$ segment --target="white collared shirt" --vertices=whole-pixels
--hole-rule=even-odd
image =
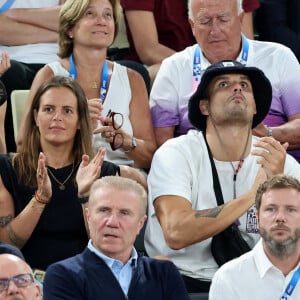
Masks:
[[[136,251],[133,247],[132,253],[130,258],[125,265],[120,261],[109,257],[105,255],[97,249],[92,245],[92,241],[90,240],[88,244],[88,249],[92,252],[94,253],[104,261],[110,269],[118,281],[125,295],[127,295],[132,277],[132,272],[133,268],[137,266],[137,260],[138,256]]]
[[[253,249],[253,250],[236,259],[229,262],[222,266],[214,275],[209,295],[209,300],[268,300],[280,300],[280,299],[295,272],[300,264],[286,276],[277,268],[272,264],[266,255],[263,248],[262,240],[260,240]],[[300,300],[300,282],[298,282],[289,300]]]

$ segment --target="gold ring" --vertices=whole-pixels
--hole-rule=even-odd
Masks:
[[[44,176],[42,172],[39,172],[38,175],[39,178],[42,179],[43,179]]]

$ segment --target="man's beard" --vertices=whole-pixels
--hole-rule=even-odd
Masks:
[[[278,258],[286,258],[293,254],[297,251],[297,245],[300,238],[300,228],[296,228],[294,235],[285,239],[286,240],[278,241],[276,240],[271,237],[265,229],[261,228],[260,233],[263,239],[272,255],[273,255]]]
[[[226,121],[227,124],[231,124],[236,126],[237,124],[244,125],[248,125],[251,121],[253,119],[253,115],[250,115],[246,108],[242,106],[237,106],[229,109],[224,108],[223,113],[223,120],[227,120]]]

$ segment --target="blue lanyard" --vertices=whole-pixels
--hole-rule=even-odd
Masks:
[[[8,0],[1,6],[0,11],[0,13],[2,13],[10,9],[10,8],[14,2],[16,0]]]
[[[200,76],[202,71],[201,66],[201,61],[200,48],[198,45],[195,49],[194,55],[193,66],[193,92],[195,91],[200,81]],[[249,42],[247,38],[242,34],[242,46],[243,44],[242,50],[242,54],[240,62],[245,66],[247,62],[248,58],[249,48]]]
[[[100,98],[104,103],[107,92],[108,86],[108,76],[109,78],[108,71],[108,65],[106,60],[105,60],[103,65],[102,72],[102,80],[100,86]],[[77,77],[77,72],[73,57],[73,55],[72,53],[69,57],[70,69],[70,77],[75,80]]]
[[[242,34],[242,39],[243,47],[242,54],[240,62],[241,62],[245,67],[247,62],[249,50],[249,42],[247,38]]]
[[[282,296],[281,295],[281,300],[287,300],[292,294],[299,280],[300,276],[300,266],[294,273],[292,278],[286,288]]]
[[[200,48],[198,45],[195,49],[194,55],[193,68],[193,81],[192,85],[193,83],[193,92],[196,90],[200,82],[201,68],[201,61]]]

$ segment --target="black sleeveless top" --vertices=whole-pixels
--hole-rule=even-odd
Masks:
[[[51,202],[47,204],[33,233],[25,245],[21,250],[26,260],[32,268],[46,269],[48,265],[55,262],[77,254],[83,251],[88,241],[81,204],[78,201],[77,192],[77,186],[74,184],[78,166],[75,166],[73,174],[65,184],[65,190],[59,190],[59,185],[49,173],[52,186],[52,195]],[[4,185],[13,198],[15,207],[15,217],[21,212],[29,202],[34,194],[36,190],[18,184],[16,175],[12,167],[11,159],[8,154],[0,155],[0,174]],[[100,177],[119,174],[119,167],[112,163],[105,161],[101,169],[101,173]],[[50,170],[59,181],[63,182],[71,172],[73,164],[59,169],[50,168]]]

